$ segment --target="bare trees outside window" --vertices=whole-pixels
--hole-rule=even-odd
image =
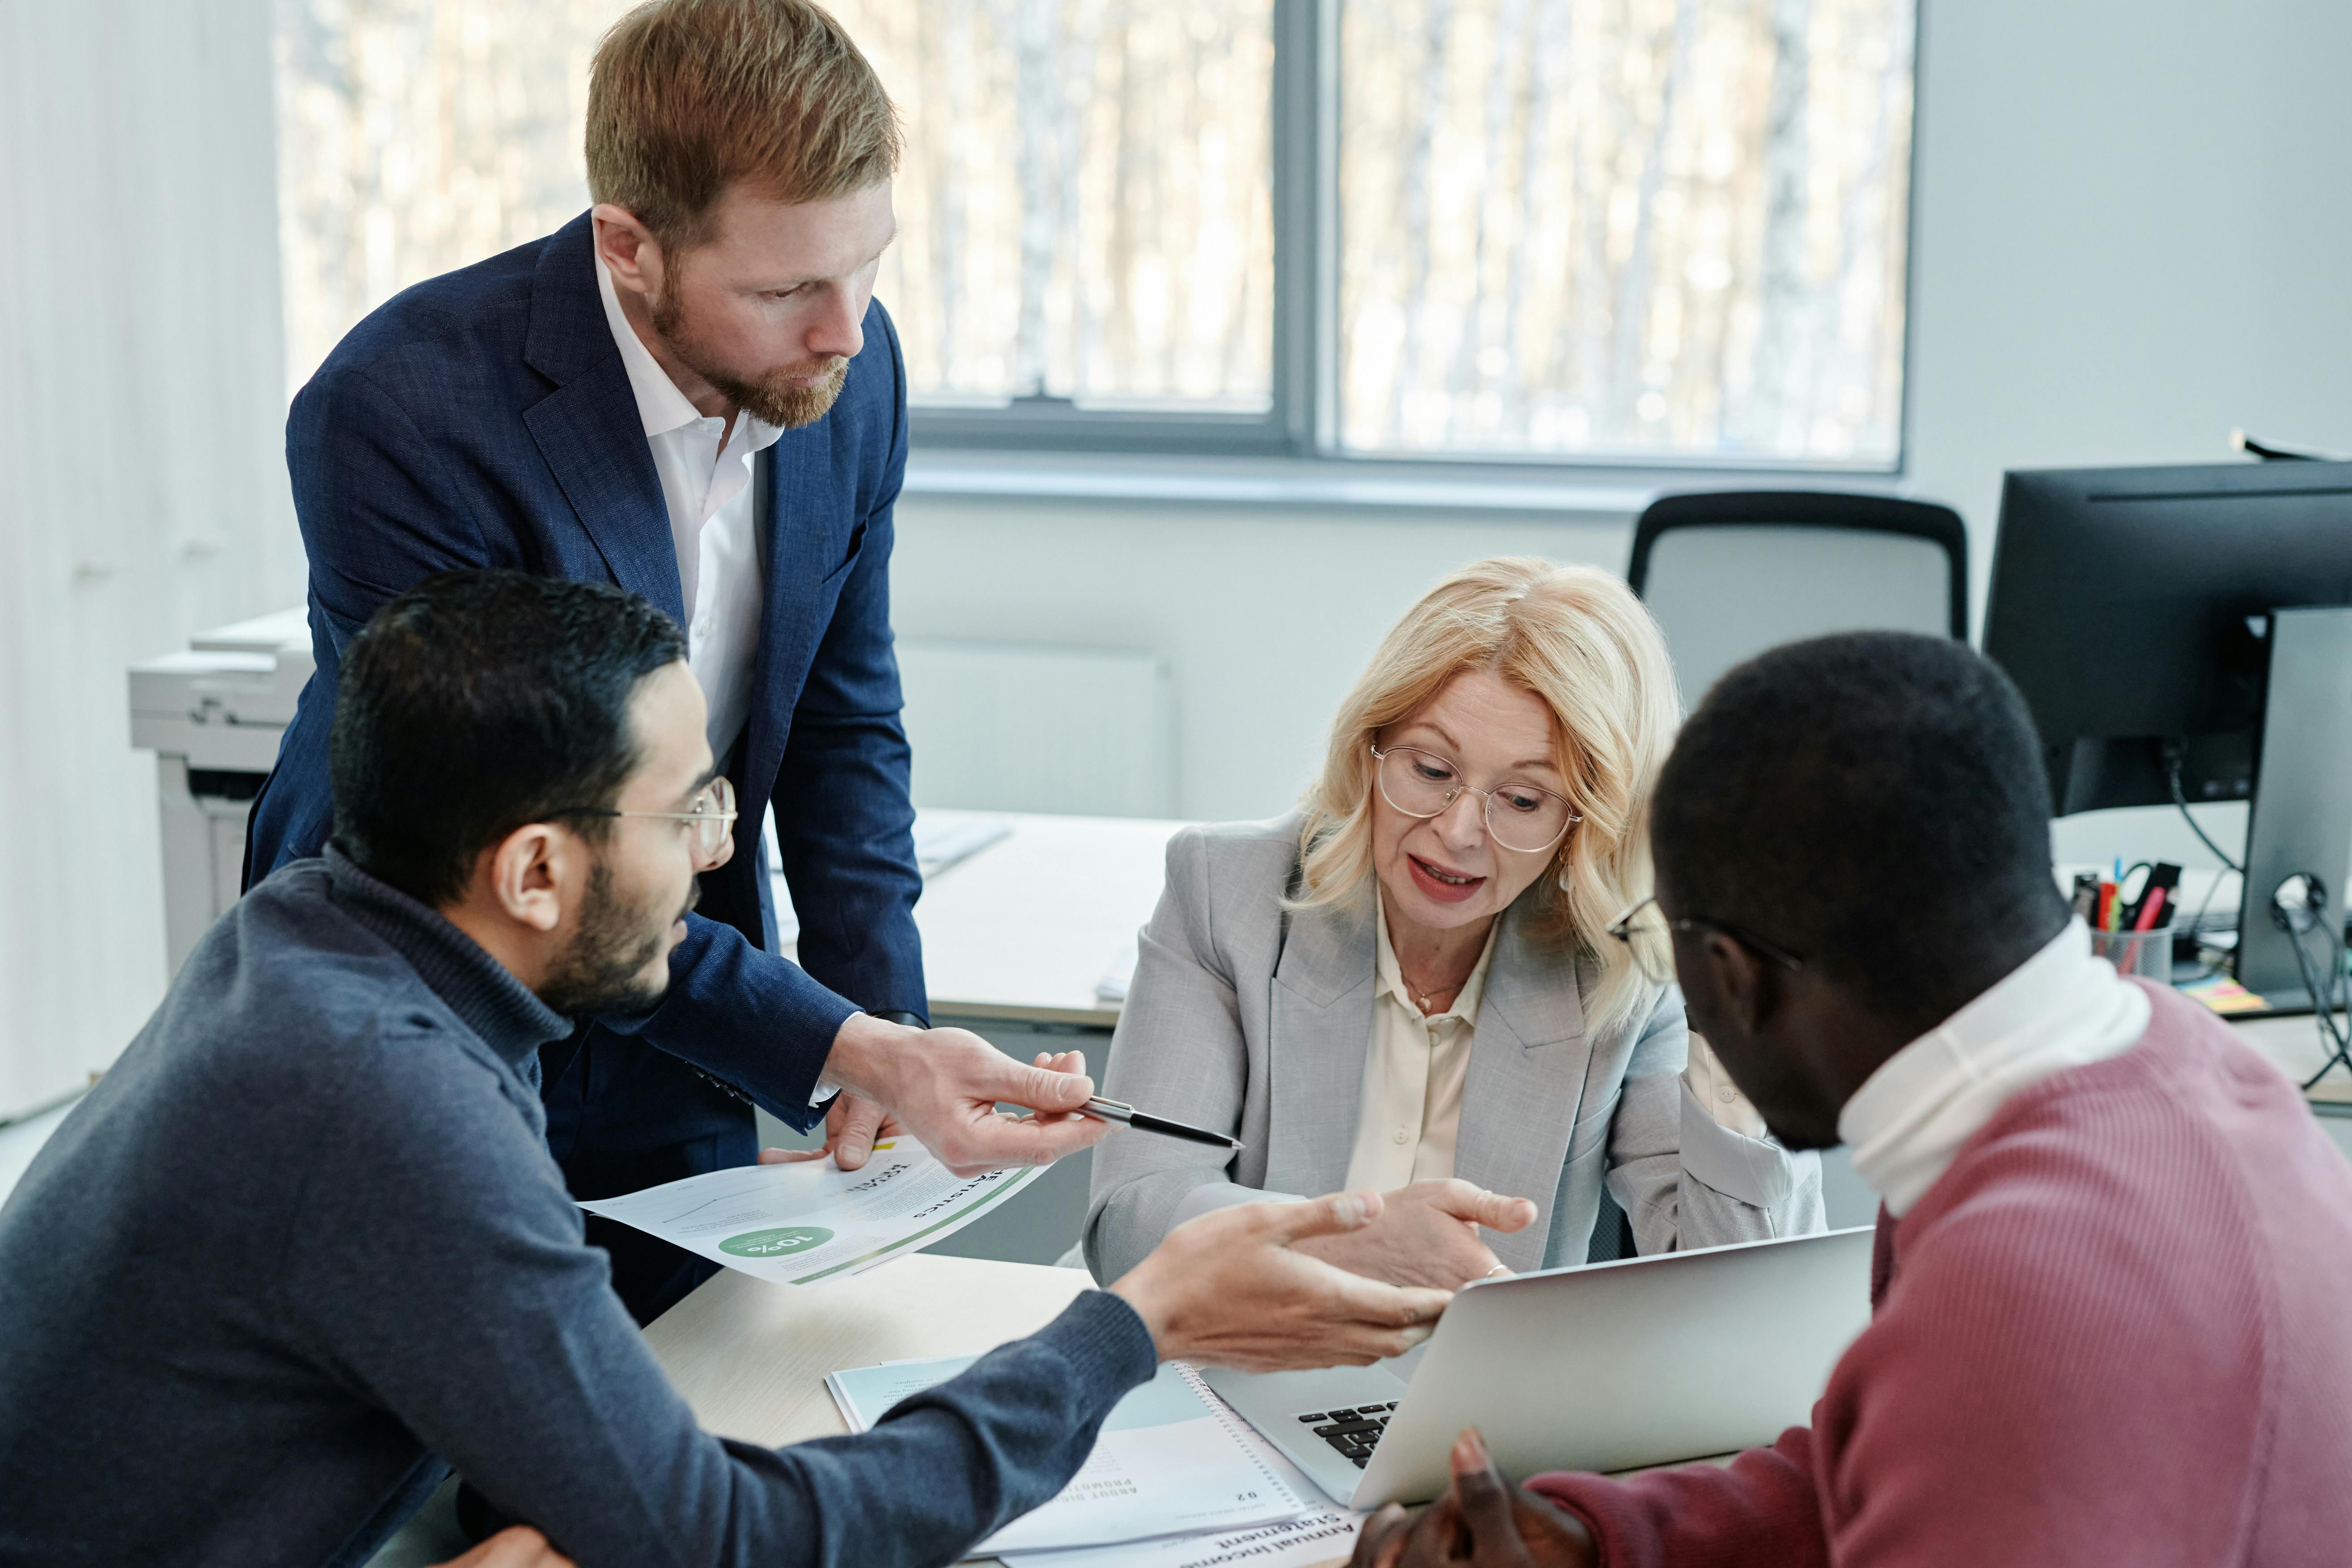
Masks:
[[[878,285],[899,326],[913,395],[926,402],[993,404],[1042,394],[1089,406],[1257,412],[1271,399],[1274,268],[1271,183],[1272,0],[838,0],[833,8],[872,60],[905,119],[910,150],[896,189],[900,234]]]
[[[400,289],[551,232],[588,206],[583,156],[588,63],[598,37],[634,0],[277,0],[279,225],[290,388],[300,386],[350,327]]]
[[[1042,394],[1082,405],[1263,411],[1271,398],[1273,257],[1270,184],[1271,0],[844,0],[834,8],[877,67],[904,115],[910,143],[896,192],[901,230],[877,289],[898,324],[917,401],[987,405]],[[551,231],[588,205],[580,153],[588,58],[628,0],[279,0],[280,207],[292,385],[302,382],[348,328],[401,288]]]
[[[1352,456],[1891,465],[1900,437],[1915,0],[835,0],[905,115],[909,152],[895,192],[901,229],[877,290],[898,322],[915,401],[983,420],[1005,406],[1066,408],[1084,443],[1116,446],[1151,416],[1231,416],[1325,435],[1320,451]],[[580,147],[588,57],[626,0],[278,0],[281,216],[290,376],[299,385],[343,331],[400,288],[551,231],[586,206]],[[1275,125],[1330,137],[1286,202],[1329,205],[1329,226],[1276,221]],[[1317,322],[1310,367],[1276,374],[1277,298]],[[1276,64],[1320,26],[1338,26],[1331,80]]]
[[[1346,0],[1340,41],[1339,428],[1343,447],[1359,452],[1681,457],[1890,464],[1900,438],[1914,0]]]

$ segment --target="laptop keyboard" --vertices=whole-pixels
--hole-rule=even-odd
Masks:
[[[1397,1405],[1393,1402],[1298,1414],[1297,1421],[1309,1426],[1312,1433],[1349,1459],[1360,1468],[1363,1468]]]

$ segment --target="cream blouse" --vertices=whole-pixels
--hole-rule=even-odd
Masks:
[[[1389,936],[1383,900],[1375,883],[1376,972],[1372,1025],[1346,1184],[1351,1190],[1390,1191],[1416,1182],[1448,1179],[1454,1173],[1463,1093],[1484,984],[1501,921],[1494,922],[1477,963],[1450,1005],[1435,1015],[1424,1014],[1406,986]],[[1693,1033],[1684,1080],[1717,1124],[1748,1138],[1764,1137],[1762,1118],[1732,1081],[1702,1037]]]

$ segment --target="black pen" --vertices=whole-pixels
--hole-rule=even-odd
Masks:
[[[1087,1114],[1127,1125],[1136,1130],[1237,1151],[1246,1148],[1241,1141],[1222,1134],[1137,1111],[1130,1104],[1094,1096],[1082,1110]]]

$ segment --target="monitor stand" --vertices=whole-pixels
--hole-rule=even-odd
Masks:
[[[2333,936],[2343,930],[2347,868],[2352,868],[2352,607],[2277,609],[2271,615],[2270,667],[2259,768],[2249,824],[2235,969],[2239,984],[2267,999],[2271,1013],[2312,1012],[2314,1005],[2290,938],[2273,917],[2273,897],[2282,883],[2300,873],[2315,879],[2325,889],[2317,928],[2302,938],[2307,962],[2324,987],[2329,984],[2326,966],[2342,961]]]

